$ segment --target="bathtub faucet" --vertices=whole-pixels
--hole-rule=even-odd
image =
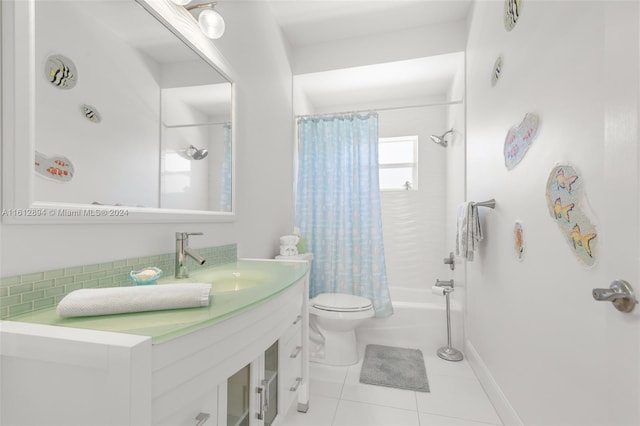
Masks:
[[[176,232],[176,244],[175,267],[175,278],[186,278],[189,276],[186,268],[187,256],[192,258],[201,265],[205,263],[205,259],[196,251],[188,246],[188,237],[191,235],[203,235],[202,232],[191,233],[183,232]]]

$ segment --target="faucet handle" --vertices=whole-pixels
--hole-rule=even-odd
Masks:
[[[184,240],[188,239],[189,236],[194,235],[205,235],[201,232],[191,232],[193,233],[185,232],[176,232],[176,239],[179,240]]]

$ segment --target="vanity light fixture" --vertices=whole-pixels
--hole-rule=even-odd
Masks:
[[[187,11],[191,12],[194,17],[197,16],[198,25],[203,33],[210,39],[218,39],[225,33],[225,22],[223,18],[214,8],[217,2],[211,2],[199,4],[195,4],[191,6],[185,6],[192,0],[171,0],[176,4],[184,7]]]

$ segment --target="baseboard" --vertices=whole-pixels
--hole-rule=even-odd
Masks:
[[[502,391],[479,355],[469,340],[466,339],[464,352],[468,361],[475,373],[478,379],[488,396],[504,426],[523,426],[524,424],[515,411]]]

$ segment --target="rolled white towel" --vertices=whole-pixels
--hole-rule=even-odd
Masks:
[[[158,285],[75,290],[64,297],[57,306],[57,314],[61,317],[73,317],[102,315],[198,307],[208,306],[211,284],[197,283],[181,283]]]

